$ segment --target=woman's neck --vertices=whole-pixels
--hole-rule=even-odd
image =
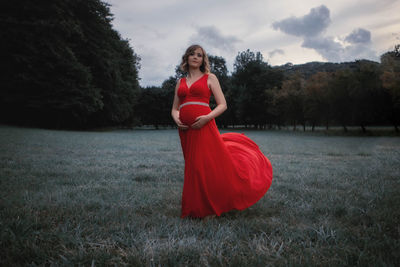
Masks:
[[[199,77],[199,76],[203,75],[203,74],[199,68],[193,69],[189,68],[188,74],[188,78],[192,78]]]

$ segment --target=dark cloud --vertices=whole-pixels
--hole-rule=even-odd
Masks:
[[[353,30],[353,32],[346,37],[345,40],[346,41],[353,44],[362,43],[369,43],[371,40],[371,35],[370,31],[360,28]]]
[[[340,55],[343,54],[343,49],[342,45],[334,40],[333,37],[328,37],[316,36],[318,37],[313,37],[305,38],[302,44],[302,47],[314,49],[323,57],[329,61],[337,62],[342,60]]]
[[[284,54],[284,50],[280,49],[276,49],[270,52],[269,53],[269,57],[271,58],[275,56],[277,54],[285,55]]]
[[[331,21],[330,18],[330,11],[326,6],[322,5],[316,8],[312,8],[308,14],[300,18],[292,17],[273,23],[272,25],[275,30],[281,30],[281,31],[291,35],[309,37],[315,36],[321,34],[329,25]]]
[[[372,49],[370,43],[365,44],[363,43],[356,43],[358,44],[353,44],[344,48],[344,52],[342,56],[342,61],[351,61],[357,59],[368,59],[372,60],[379,61],[379,57],[377,55],[376,51]]]
[[[197,27],[197,33],[190,38],[191,43],[203,43],[213,48],[218,50],[231,52],[235,50],[235,44],[241,40],[234,36],[225,36],[214,26],[204,26],[202,27]]]
[[[331,36],[323,36],[323,32],[330,24],[329,10],[326,6],[322,5],[321,6],[311,9],[310,13],[300,18],[291,17],[278,22],[273,23],[273,28],[288,34],[303,37],[302,47],[313,49],[328,61],[335,62],[352,61],[350,60],[366,58],[376,60],[377,58],[376,53],[371,48],[371,34],[368,30],[360,28],[354,30],[344,38],[345,41],[351,44],[346,47],[343,43]]]
[[[327,37],[321,36],[317,36],[319,37],[305,38],[302,44],[302,47],[309,48],[313,49],[321,55],[322,57],[331,62],[338,62],[351,61],[355,59],[368,59],[377,60],[376,52],[371,49],[369,42],[364,43],[360,42],[352,44],[348,46],[343,45],[332,37],[331,36]]]

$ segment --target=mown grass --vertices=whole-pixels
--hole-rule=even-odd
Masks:
[[[29,265],[88,265],[207,266],[263,266],[268,265],[341,266],[349,265],[372,266],[395,266],[400,264],[400,137],[351,137],[271,131],[241,131],[253,139],[270,159],[274,168],[274,180],[268,193],[256,204],[243,212],[233,211],[208,221],[179,218],[184,163],[176,130],[117,130],[106,132],[89,132],[57,131],[0,126],[0,228],[0,266]]]

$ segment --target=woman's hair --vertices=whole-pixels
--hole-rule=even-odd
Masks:
[[[202,64],[200,67],[200,71],[202,71],[204,73],[210,73],[210,69],[209,60],[207,55],[205,51],[200,45],[194,44],[187,48],[186,52],[185,53],[182,57],[182,61],[180,65],[180,69],[184,72],[188,72],[189,67],[188,64],[188,58],[195,50],[199,48],[202,50],[203,54],[203,59]]]

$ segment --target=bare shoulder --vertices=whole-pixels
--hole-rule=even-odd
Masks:
[[[218,90],[219,92],[221,89],[218,79],[216,75],[212,73],[209,73],[207,83],[211,91],[213,91],[214,95]]]
[[[213,80],[218,80],[217,76],[215,74],[211,73],[208,74],[208,79]]]
[[[209,73],[208,76],[208,83],[212,85],[215,84],[219,83],[218,79],[216,75],[212,73]]]

